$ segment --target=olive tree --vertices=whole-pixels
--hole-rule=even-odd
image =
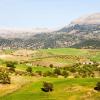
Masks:
[[[43,82],[43,87],[40,89],[45,92],[49,92],[53,91],[53,84],[48,82]]]

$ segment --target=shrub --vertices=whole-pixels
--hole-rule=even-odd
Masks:
[[[57,77],[57,74],[56,76],[53,72],[49,71],[46,71],[48,72],[44,72],[43,75],[44,77],[48,76],[53,77]]]
[[[66,77],[65,78],[69,76],[67,75],[69,75],[67,71],[64,70],[62,73],[62,76]]]
[[[17,62],[7,61],[6,63],[6,67],[14,67],[15,69],[15,65],[17,64]]]
[[[47,73],[47,76],[52,76],[54,74],[50,71],[45,72]]]
[[[39,74],[38,75],[42,76],[40,75],[42,75],[42,71],[37,71],[35,72]]]
[[[32,73],[32,67],[27,67],[26,71],[29,73]]]
[[[52,83],[44,82],[43,83],[43,88],[40,89],[45,92],[49,92],[53,91],[53,84]]]
[[[47,73],[45,73],[47,72],[43,73],[43,77],[47,77]]]
[[[70,68],[70,72],[75,73],[76,72],[76,68],[72,67]]]
[[[11,82],[11,80],[8,73],[6,72],[0,72],[0,83],[5,84],[10,84]]]

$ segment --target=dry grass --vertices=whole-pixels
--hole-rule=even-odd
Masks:
[[[0,96],[2,96],[13,92],[19,89],[25,85],[26,84],[32,81],[33,82],[37,81],[39,79],[37,78],[36,78],[32,77],[34,78],[30,77],[16,76],[12,76],[11,78],[11,82],[13,83],[9,84],[0,84]]]

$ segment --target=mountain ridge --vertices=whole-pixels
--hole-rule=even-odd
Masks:
[[[100,19],[100,13],[96,14],[89,15],[86,17],[82,17],[73,21],[68,25],[56,31],[57,30],[53,31],[49,30],[50,31],[39,31],[39,30],[36,32],[22,32],[22,34],[19,33],[21,32],[15,31],[15,35],[13,32],[9,33],[10,35],[8,36],[4,34],[9,34],[7,33],[3,34],[5,33],[0,34],[0,48],[16,48],[14,49],[23,48],[35,49],[48,48],[58,48],[67,47],[90,48],[95,48],[100,49],[100,31],[100,23],[99,25]],[[97,41],[97,47],[94,45]],[[85,43],[89,41],[89,44]],[[92,42],[93,41],[95,42]]]

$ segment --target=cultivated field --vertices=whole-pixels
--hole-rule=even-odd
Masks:
[[[100,50],[81,49],[65,48],[59,48],[57,49],[50,49],[30,50],[1,50],[0,53],[0,72],[7,72],[7,73],[11,79],[11,83],[9,84],[4,84],[0,83],[0,100],[100,100],[100,91],[93,90],[96,85],[100,80]],[[43,82],[48,82],[53,84],[53,91],[51,92],[45,92],[40,89],[43,87]]]

